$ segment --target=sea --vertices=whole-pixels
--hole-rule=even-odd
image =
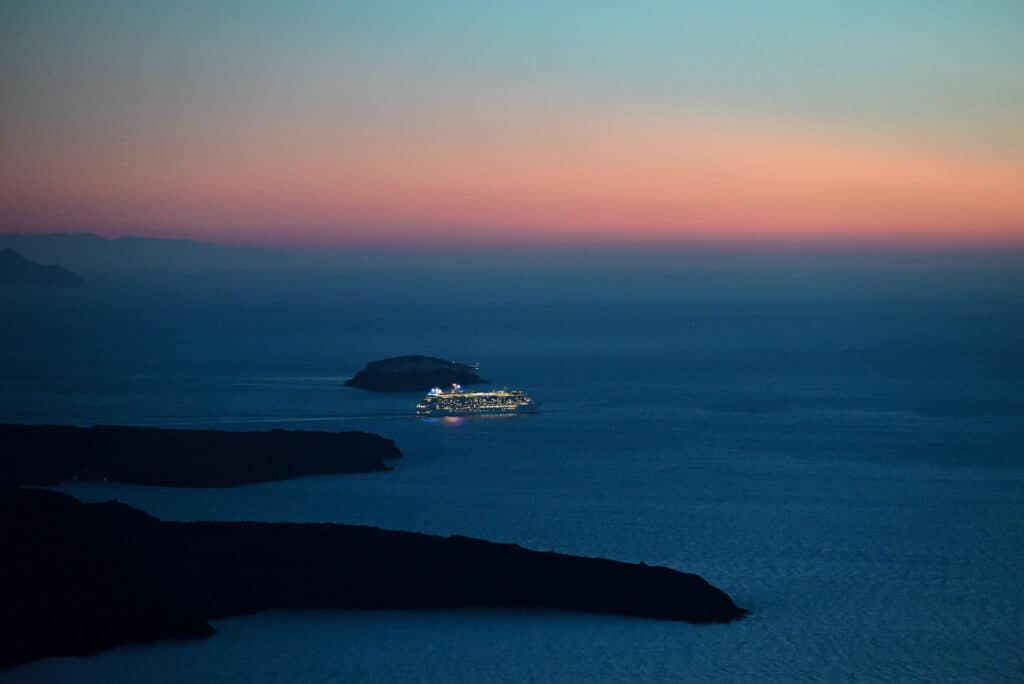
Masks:
[[[5,292],[0,299],[0,419],[9,422],[148,425],[176,428],[366,430],[394,439],[404,454],[387,473],[311,477],[228,489],[181,489],[71,482],[57,488],[86,501],[120,500],[167,520],[232,520],[354,523],[443,535],[466,535],[539,549],[660,565],[699,574],[752,612],[740,622],[712,626],[557,611],[509,610],[271,612],[213,622],[218,634],[208,639],[120,647],[94,656],[51,658],[0,672],[0,682],[948,682],[1024,682],[1024,257],[987,254],[650,254],[623,259],[554,253],[542,257],[464,256],[457,260],[355,260],[334,266],[90,274],[85,289]],[[378,394],[342,387],[367,361],[403,354],[426,354],[478,364],[489,385],[524,389],[543,405],[533,416],[417,419],[417,394]]]

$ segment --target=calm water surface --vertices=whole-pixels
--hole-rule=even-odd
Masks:
[[[0,681],[130,682],[446,681],[1020,681],[1024,674],[1024,315],[1020,270],[934,268],[915,271],[829,271],[713,272],[621,270],[609,273],[472,275],[473,288],[422,271],[391,280],[334,274],[328,278],[196,281],[172,287],[148,281],[130,289],[101,281],[86,293],[9,298],[2,303],[11,326],[0,346],[0,416],[9,421],[144,424],[182,427],[364,429],[395,438],[405,455],[389,473],[304,479],[218,491],[79,484],[60,487],[85,500],[119,499],[171,520],[337,521],[514,542],[530,547],[658,564],[699,573],[754,612],[739,624],[712,627],[577,614],[499,611],[270,613],[218,622],[210,640],[120,648],[94,657],[51,659],[0,673]],[[495,383],[524,388],[544,404],[542,413],[524,417],[426,421],[409,416],[417,395],[374,395],[339,387],[364,361],[402,353],[427,353],[482,363],[482,373]]]

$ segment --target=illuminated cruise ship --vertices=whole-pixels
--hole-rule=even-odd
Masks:
[[[506,414],[534,412],[539,405],[523,391],[504,389],[491,391],[469,392],[463,391],[460,385],[453,384],[451,390],[446,391],[435,386],[417,405],[416,411],[419,416],[464,416],[482,414]]]

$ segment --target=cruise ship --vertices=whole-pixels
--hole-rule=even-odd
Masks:
[[[433,388],[417,405],[416,412],[418,416],[465,416],[485,414],[509,414],[534,412],[539,405],[523,391],[506,389],[474,392],[463,391],[460,385],[454,383],[450,390],[445,391],[438,387]]]

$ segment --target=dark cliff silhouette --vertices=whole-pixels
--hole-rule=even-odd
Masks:
[[[85,285],[85,280],[69,270],[55,265],[43,265],[27,259],[17,252],[11,249],[0,249],[0,287],[79,287]]]
[[[166,523],[121,503],[84,504],[63,493],[0,487],[0,533],[5,556],[0,569],[0,666],[11,666],[41,657],[90,653],[121,644],[169,638],[205,637],[215,633],[208,620],[267,610],[326,609],[435,609],[479,606],[562,609],[705,623],[734,621],[745,614],[727,595],[698,576],[664,568],[536,551],[461,537],[443,537],[338,524]]]
[[[8,425],[0,424],[0,484],[19,485],[51,485],[68,480],[107,480],[135,484],[182,487],[222,487],[312,475],[379,471],[389,469],[384,460],[401,457],[401,453],[393,441],[365,432],[331,432],[274,430],[265,432],[243,432],[103,426],[91,427]]]
[[[448,387],[454,383],[462,385],[477,384],[487,382],[478,375],[473,367],[465,364],[427,356],[410,355],[397,357],[371,362],[353,377],[345,381],[345,386],[383,392],[426,391],[434,387]]]

